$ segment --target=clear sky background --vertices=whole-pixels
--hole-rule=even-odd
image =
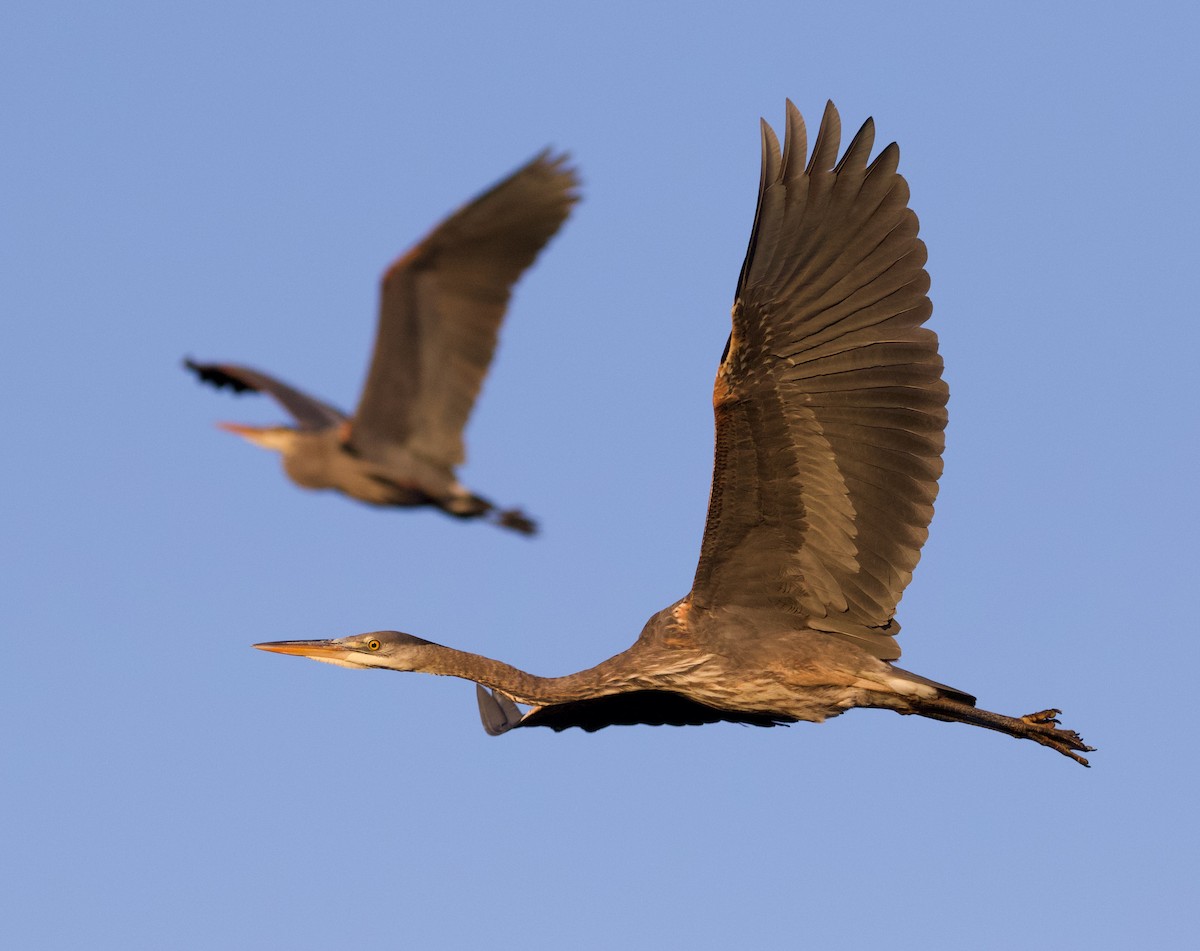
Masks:
[[[0,945],[16,948],[275,948],[1182,947],[1194,933],[1196,886],[1197,461],[1198,27],[1194,4],[546,3],[42,3],[6,4],[0,16],[0,254],[6,439],[0,514]],[[250,650],[251,642],[396,628],[552,675],[586,667],[628,646],[648,616],[688,590],[698,552],[712,461],[711,387],[754,208],[761,114],[779,127],[788,95],[814,125],[831,97],[849,133],[873,114],[880,147],[895,138],[928,248],[935,316],[951,392],[946,468],[930,539],[900,611],[905,666],[979,695],[981,706],[1016,715],[1055,704],[1098,751],[1086,771],[1049,750],[987,732],[871,710],[776,731],[731,726],[483,734],[470,683],[411,675],[354,672]],[[583,176],[585,200],[518,289],[495,364],[469,429],[468,485],[543,521],[536,541],[428,512],[382,512],[288,484],[275,458],[213,428],[216,419],[266,424],[283,418],[270,402],[201,388],[179,365],[185,355],[255,364],[346,408],[354,406],[374,331],[377,281],[385,265],[450,210],[549,144],[571,151]]]

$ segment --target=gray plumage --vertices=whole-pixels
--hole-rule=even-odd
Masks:
[[[351,666],[427,672],[474,680],[484,727],[493,734],[528,726],[593,730],[616,724],[705,724],[722,720],[763,726],[827,719],[859,706],[972,724],[1041,743],[1087,766],[1078,734],[1058,728],[1055,709],[1015,718],[977,709],[972,695],[892,665],[899,653],[894,612],[925,542],[940,473],[947,396],[935,334],[923,326],[930,313],[925,258],[894,143],[869,162],[874,130],[868,119],[838,161],[841,122],[829,103],[808,163],[804,122],[789,101],[784,148],[763,122],[763,159],[757,212],[734,300],[731,335],[717,371],[713,398],[716,428],[713,487],[692,592],[651,617],[634,646],[590,669],[563,677],[539,678],[500,662],[385,631],[326,641],[287,641],[255,646]]]

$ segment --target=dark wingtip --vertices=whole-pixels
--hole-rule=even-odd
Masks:
[[[238,393],[254,390],[252,386],[230,373],[221,364],[208,364],[196,362],[190,357],[185,357],[183,363],[184,367],[196,374],[199,380],[218,389],[229,387],[233,392]]]

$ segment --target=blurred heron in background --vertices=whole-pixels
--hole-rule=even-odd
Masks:
[[[513,285],[565,220],[577,198],[578,179],[564,156],[543,153],[442,222],[422,241],[393,263],[383,276],[377,336],[364,389],[352,416],[258,370],[232,364],[185,362],[203,381],[238,392],[255,391],[273,396],[294,418],[296,425],[259,427],[228,423],[220,426],[259,446],[280,452],[287,475],[297,484],[311,489],[334,489],[363,502],[381,506],[434,506],[458,518],[483,518],[528,535],[536,531],[535,523],[517,509],[503,510],[459,483],[454,471],[465,459],[463,431],[490,363]]]

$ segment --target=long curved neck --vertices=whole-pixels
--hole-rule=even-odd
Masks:
[[[576,701],[602,693],[617,692],[631,682],[620,674],[627,665],[619,661],[624,655],[618,655],[590,669],[559,677],[542,677],[530,674],[503,662],[466,652],[430,643],[414,648],[413,671],[455,677],[475,682],[491,689],[497,689],[519,702],[532,705],[544,705]]]

